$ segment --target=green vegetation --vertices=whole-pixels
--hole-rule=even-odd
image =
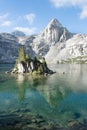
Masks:
[[[69,58],[65,60],[61,60],[61,64],[69,63],[73,64],[74,63],[79,64],[83,64],[87,63],[87,56],[80,56],[73,58]]]
[[[38,72],[39,74],[43,74],[43,70],[44,72],[43,67],[41,64],[38,68]]]
[[[26,61],[30,61],[31,59],[29,55],[30,54],[26,54],[25,59],[26,57]]]
[[[23,62],[21,61],[25,62],[26,60],[26,58],[25,49],[23,45],[19,50],[19,57],[18,58],[19,62]]]

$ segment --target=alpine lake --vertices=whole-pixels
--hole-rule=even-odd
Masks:
[[[0,64],[0,130],[81,130],[87,130],[87,64],[65,64],[49,65],[49,68],[57,72],[54,74],[46,76],[36,75],[34,76],[26,74],[25,75],[19,74],[9,74],[11,73],[6,74],[5,72],[13,68],[14,64]]]

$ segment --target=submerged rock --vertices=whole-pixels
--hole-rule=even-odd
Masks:
[[[87,124],[83,123],[85,122],[82,123],[76,120],[74,120],[67,122],[67,124],[62,126],[59,122],[56,122],[52,120],[49,120],[49,121],[46,119],[41,115],[36,115],[35,113],[35,115],[31,113],[26,113],[22,112],[24,113],[17,112],[19,113],[12,112],[14,113],[5,114],[4,112],[3,116],[1,113],[0,118],[0,130],[87,130]],[[21,113],[21,117],[20,115]]]

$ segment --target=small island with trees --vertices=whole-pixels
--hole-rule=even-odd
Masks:
[[[42,61],[38,60],[37,57],[34,57],[33,59],[28,55],[30,54],[25,53],[25,49],[23,45],[22,47],[20,47],[19,51],[19,55],[17,59],[14,67],[11,72],[12,73],[21,74],[25,73],[34,74],[46,75],[50,74],[54,74],[56,72],[54,72],[47,67],[47,64],[44,57],[43,56]]]

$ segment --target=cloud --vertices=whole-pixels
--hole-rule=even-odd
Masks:
[[[5,14],[0,15],[0,25],[3,26],[8,26],[6,27],[11,26],[12,23],[9,19],[8,21],[9,17],[9,13],[5,13]]]
[[[28,35],[34,34],[36,30],[36,28],[34,27],[30,28],[24,27],[15,27],[14,30],[22,31],[23,32],[27,34]]]
[[[70,6],[79,7],[82,11],[80,13],[80,18],[82,19],[87,18],[87,6],[84,5],[87,5],[87,0],[50,0],[56,8],[67,7],[72,7]]]
[[[11,24],[11,21],[5,21],[0,25],[3,26],[11,26],[12,22]]]
[[[53,6],[58,7],[71,6],[80,6],[81,7],[87,4],[87,0],[49,0],[55,5]]]
[[[87,6],[84,6],[80,15],[80,19],[83,19],[87,18]]]
[[[10,13],[5,13],[7,14],[0,15],[0,21],[6,20],[8,18],[9,14]]]
[[[32,24],[33,23],[36,16],[34,13],[29,13],[31,14],[27,14],[23,17],[27,20],[28,20],[29,24]]]
[[[28,35],[34,34],[37,30],[37,28],[35,27],[27,27],[27,20],[30,25],[34,22],[36,15],[33,13],[28,14],[20,16],[19,16],[15,19],[13,16],[13,14],[12,17],[9,17],[10,14],[11,16],[11,14],[7,13],[3,14],[0,14],[0,24],[3,30],[5,26],[5,29],[11,26],[11,29],[14,30],[18,30],[23,32]],[[26,25],[26,27],[23,26]]]

